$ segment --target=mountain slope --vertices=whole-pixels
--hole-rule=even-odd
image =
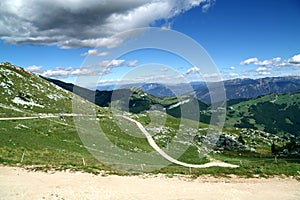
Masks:
[[[72,113],[72,99],[77,97],[72,93],[65,90],[61,88],[56,85],[49,82],[32,73],[28,72],[21,68],[10,64],[11,63],[0,63],[0,92],[1,96],[0,101],[0,117],[6,116],[7,118],[8,115],[13,116],[31,115],[37,113],[62,113],[62,108],[65,113]],[[87,101],[82,100],[82,103],[87,103]]]
[[[283,94],[273,94],[264,96],[246,101],[241,102],[228,107],[227,125],[237,127],[258,129],[266,131],[275,134],[288,137],[287,134],[291,134],[296,138],[300,139],[300,91],[291,93]]]
[[[79,167],[83,168],[82,157],[95,170],[97,167],[106,168],[100,163],[91,155],[83,144],[79,136],[71,113],[74,114],[72,111],[72,100],[79,100],[84,106],[95,107],[91,103],[45,80],[34,74],[28,72],[20,67],[7,63],[0,63],[0,92],[1,96],[0,101],[0,164],[13,164],[20,163],[23,165],[42,165],[42,168],[72,168]],[[59,116],[63,109],[63,113],[70,113],[70,115],[64,115],[64,119]],[[87,165],[84,169],[91,170]],[[101,107],[96,108],[102,111]]]

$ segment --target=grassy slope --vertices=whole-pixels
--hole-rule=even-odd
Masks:
[[[46,165],[71,168],[77,166],[84,168],[99,168],[107,169],[93,157],[90,154],[83,146],[81,141],[77,133],[72,117],[65,117],[66,121],[62,121],[59,116],[63,107],[65,113],[72,113],[72,101],[74,98],[78,100],[85,106],[94,107],[94,105],[82,99],[70,92],[68,92],[47,81],[16,66],[6,63],[0,63],[0,91],[1,95],[0,102],[0,118],[10,117],[35,116],[42,114],[58,114],[57,118],[42,118],[26,120],[18,120],[0,121],[0,162],[11,164],[21,162],[21,157],[23,153],[25,155],[22,163],[28,165]],[[82,157],[84,158],[89,167],[83,167]],[[106,111],[99,107],[102,114]],[[12,100],[18,99],[17,103]]]
[[[288,139],[292,135],[296,137],[300,138],[300,123],[299,119],[300,113],[300,92],[294,92],[296,93],[278,94],[273,94],[250,100],[241,102],[237,104],[233,105],[229,107],[227,120],[226,122],[228,126],[232,126],[248,128],[252,128],[262,130],[281,136],[285,135]]]

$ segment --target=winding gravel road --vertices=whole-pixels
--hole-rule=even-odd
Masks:
[[[162,150],[155,142],[152,137],[148,132],[143,126],[141,123],[129,117],[121,115],[117,115],[124,118],[136,124],[138,127],[146,137],[148,141],[148,142],[151,146],[153,148],[162,156],[169,161],[173,163],[187,167],[196,168],[204,168],[216,166],[221,167],[236,168],[240,166],[236,165],[235,165],[215,160],[208,163],[202,164],[191,164],[179,161],[171,157]]]
[[[61,117],[61,114],[40,114],[36,116],[20,117],[12,117],[0,118],[0,121],[17,120],[25,120],[30,119],[47,118],[54,118]],[[64,116],[65,117],[83,116],[96,116],[94,115],[87,115],[79,114],[69,113],[65,113]]]

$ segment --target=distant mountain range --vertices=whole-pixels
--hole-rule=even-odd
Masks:
[[[275,93],[280,94],[300,90],[300,76],[290,76],[288,77],[271,77],[256,79],[236,79],[223,81],[224,86],[227,100],[244,98],[247,99],[255,98],[261,96]],[[134,87],[142,89],[145,92],[159,98],[170,97],[194,94],[199,100],[207,104],[211,104],[210,92],[205,82],[193,82],[189,83],[190,87],[187,87],[186,84],[175,84],[145,83],[129,84],[118,86],[121,89]],[[104,85],[97,88],[100,91],[112,90],[116,87],[113,85]],[[219,83],[210,83],[210,88],[214,88],[215,85],[219,85]]]
[[[173,116],[177,117],[181,117],[180,107],[184,104],[185,108],[189,109],[198,104],[200,110],[206,110],[208,107],[208,105],[198,100],[194,97],[189,95],[178,97],[172,97],[158,98],[152,95],[145,92],[141,89],[136,87],[126,88],[109,91],[91,90],[58,80],[43,77],[44,79],[57,85],[80,96],[89,101],[94,103],[99,106],[103,107],[107,107],[111,105],[112,101],[118,101],[118,105],[121,110],[130,112],[137,113],[148,110],[153,106],[159,105],[161,108],[165,109],[167,113]],[[194,118],[193,116],[190,118]]]
[[[118,85],[120,84],[99,85],[96,90],[103,91],[109,91],[118,89],[135,88],[139,88],[143,90],[145,92],[159,98],[169,97],[180,96],[188,94],[192,92],[193,92],[194,88],[193,86],[204,85],[206,84],[203,82],[194,82],[196,83],[184,84],[172,84],[152,83],[137,83]]]
[[[227,100],[244,98],[249,99],[270,94],[275,94],[273,93],[279,94],[291,92],[296,92],[294,91],[300,90],[300,76],[291,76],[289,77],[271,77],[256,79],[237,79],[224,81],[224,87],[226,92],[226,96]],[[209,92],[206,85],[200,85],[195,88],[197,98],[206,103],[210,103],[210,99]]]

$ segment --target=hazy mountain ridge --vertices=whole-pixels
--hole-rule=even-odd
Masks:
[[[135,87],[114,90],[102,91],[98,90],[94,91],[84,88],[75,85],[70,83],[66,83],[62,81],[48,78],[44,78],[47,80],[69,91],[73,92],[78,95],[89,101],[94,103],[99,106],[107,107],[111,105],[111,101],[115,101],[117,100],[121,102],[120,104],[124,111],[129,111],[135,113],[139,113],[148,110],[153,106],[158,105],[164,109],[166,109],[166,112],[171,115],[177,117],[181,117],[180,107],[180,103],[181,105],[184,101],[186,105],[191,104],[188,107],[198,104],[200,110],[207,110],[208,105],[199,101],[192,96],[183,96],[178,98],[176,97],[158,98],[154,96],[143,91],[142,89]]]
[[[227,80],[223,81],[225,91],[227,100],[236,99],[249,99],[270,94],[276,93],[278,94],[292,92],[300,90],[300,76],[288,76],[284,77],[270,77],[255,79],[237,79]],[[140,83],[132,84],[118,85],[118,88],[123,89],[132,87],[136,87],[141,89],[145,92],[159,98],[172,97],[176,96],[189,95],[193,94],[201,101],[207,104],[211,104],[210,94],[206,82],[191,82],[189,88],[186,87],[186,84],[172,84],[150,83]],[[116,86],[112,84],[113,85],[107,85],[99,86],[98,88],[100,91],[111,90]],[[211,83],[207,83],[210,85],[210,88],[214,88],[214,86],[220,83]]]
[[[298,91],[296,90],[300,90],[300,76],[291,76],[289,77],[271,77],[256,79],[241,79],[227,80],[223,82],[226,94],[227,100],[236,99],[240,99],[242,98],[249,99],[270,94],[277,93],[277,94]],[[206,103],[210,103],[210,98],[209,91],[206,85],[198,86],[195,91],[197,98]],[[214,83],[209,84],[213,87]]]

